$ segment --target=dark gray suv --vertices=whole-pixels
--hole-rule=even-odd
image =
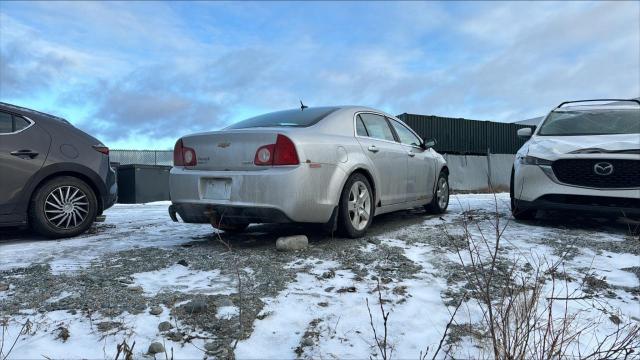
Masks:
[[[109,149],[93,137],[72,126],[69,122],[61,118],[29,109],[0,102],[0,227],[30,225],[32,229],[47,237],[55,238],[75,236],[86,231],[102,212],[113,205],[117,198],[117,188],[115,172],[109,165]]]

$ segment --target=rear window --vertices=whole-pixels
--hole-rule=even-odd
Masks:
[[[319,107],[315,108],[306,108],[303,112],[299,109],[279,111],[258,116],[241,121],[226,128],[227,129],[240,129],[266,127],[307,127],[315,124],[333,112],[340,108],[335,107]]]
[[[552,112],[544,122],[541,127],[537,135],[546,136],[561,136],[594,135],[631,134],[640,133],[640,110],[634,109],[619,110],[565,111]]]

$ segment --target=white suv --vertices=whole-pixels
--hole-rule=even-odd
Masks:
[[[640,103],[639,99],[627,100],[612,100],[607,99],[564,102],[550,112],[532,134],[531,128],[519,129],[518,136],[531,139],[517,152],[511,176],[511,205],[513,216],[517,219],[533,219],[539,209],[564,209],[614,212],[622,216],[640,214]]]

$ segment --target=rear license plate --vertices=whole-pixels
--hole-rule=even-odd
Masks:
[[[212,200],[229,200],[230,196],[232,183],[231,179],[207,179],[205,181],[204,198]]]

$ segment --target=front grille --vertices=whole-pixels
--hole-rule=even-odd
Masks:
[[[552,166],[555,175],[560,182],[572,185],[599,188],[635,188],[640,187],[640,160],[602,159],[561,159],[554,162]],[[613,165],[613,171],[608,175],[597,174],[595,170],[595,165],[605,163]]]

